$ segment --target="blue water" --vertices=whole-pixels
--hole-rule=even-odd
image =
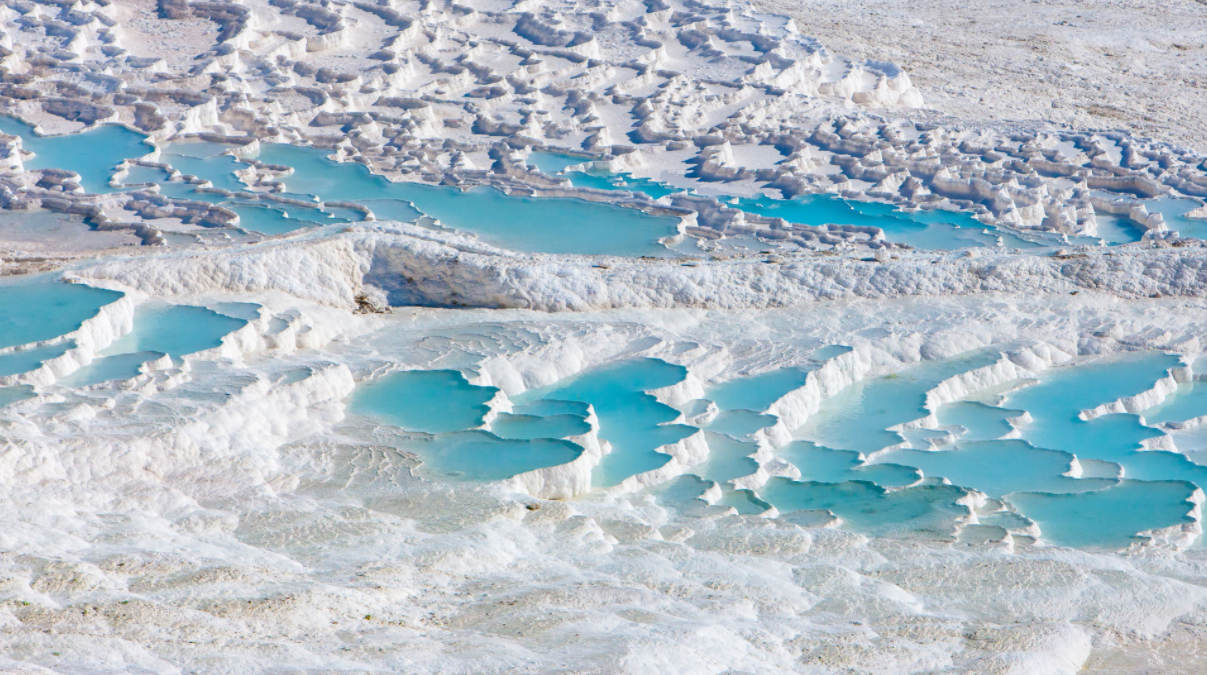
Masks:
[[[998,353],[985,349],[945,360],[919,363],[897,374],[853,385],[827,401],[797,435],[801,438],[775,451],[800,472],[799,479],[774,478],[755,492],[737,489],[733,481],[756,473],[758,446],[745,437],[776,419],[741,407],[724,410],[702,433],[710,454],[683,477],[648,491],[671,509],[706,508],[699,498],[714,484],[720,491],[719,505],[753,516],[773,506],[781,513],[824,511],[840,517],[845,528],[877,535],[951,539],[970,511],[955,502],[974,489],[1015,506],[1019,513],[990,519],[995,523],[1037,521],[1045,543],[1116,550],[1134,541],[1139,531],[1184,523],[1193,485],[1207,485],[1207,468],[1178,453],[1141,450],[1140,441],[1162,433],[1141,424],[1137,415],[1115,414],[1086,422],[1077,417],[1078,411],[1147,390],[1181,359],[1156,352],[1116,356],[1096,362],[1051,369],[1007,397],[1004,408],[966,400],[942,406],[936,413],[940,424],[965,428],[938,450],[929,450],[923,436],[944,433],[923,429],[904,438],[886,428],[924,416],[925,392],[948,377],[996,362]],[[465,431],[482,424],[493,389],[469,385],[459,373],[444,371],[396,373],[359,387],[349,408],[407,429],[438,434],[407,446],[423,459],[422,474],[464,480],[498,480],[525,471],[571,461],[582,449],[564,439],[589,431],[585,418],[593,408],[599,421],[599,436],[614,447],[593,473],[593,485],[606,488],[665,465],[670,458],[656,450],[698,431],[676,421],[681,413],[657,401],[648,391],[675,385],[687,376],[684,368],[646,357],[612,364],[518,398],[514,413],[498,415],[489,431]],[[731,405],[763,404],[800,385],[802,372],[778,372],[731,381],[709,393]],[[1172,411],[1205,403],[1186,385],[1163,408]],[[1034,421],[1020,424],[1022,439],[999,440],[1013,429],[1006,421],[1027,411]],[[1082,477],[1072,478],[1076,461],[1083,467]]]
[[[0,304],[0,348],[4,348],[49,340],[78,329],[83,321],[96,315],[101,307],[121,298],[121,293],[89,287],[85,285],[61,283],[48,276],[39,276],[0,282],[0,291],[5,298]]]
[[[21,137],[24,149],[34,152],[36,156],[24,165],[28,168],[55,168],[73,171],[81,176],[80,184],[87,193],[103,194],[114,191],[109,182],[117,166],[127,159],[142,157],[152,151],[152,147],[145,142],[146,136],[117,125],[104,125],[90,129],[80,134],[41,137],[35,134],[32,126],[9,116],[0,116],[0,132]]]
[[[544,417],[562,415],[571,415],[584,418],[588,416],[590,407],[589,403],[578,401],[567,401],[545,398],[515,404],[512,413]]]
[[[1202,202],[1194,200],[1168,197],[1161,197],[1143,201],[1149,213],[1161,213],[1168,228],[1178,232],[1181,237],[1186,238],[1207,239],[1207,220],[1190,218],[1186,217],[1186,213],[1202,206]]]
[[[148,352],[165,354],[177,359],[186,355],[220,346],[224,336],[247,325],[247,321],[222,314],[206,308],[186,305],[142,305],[135,312],[133,330],[115,341],[100,353],[104,356]]]
[[[553,152],[537,151],[529,154],[527,164],[534,166],[543,173],[553,175],[561,173],[568,167],[586,162],[594,161],[589,157]]]
[[[11,386],[9,387],[0,387],[0,407],[4,407],[23,400],[27,400],[37,395],[31,386]]]
[[[711,487],[712,482],[691,474],[685,474],[662,483],[646,488],[645,492],[654,496],[662,506],[678,511],[687,511],[704,508],[707,504],[700,498]]]
[[[834,224],[879,227],[888,241],[905,244],[921,249],[942,250],[954,250],[967,247],[991,247],[997,245],[997,238],[1001,237],[1006,248],[1035,248],[1041,245],[1023,239],[1011,233],[982,224],[968,213],[937,211],[903,212],[888,204],[848,201],[828,195],[813,195],[789,200],[775,199],[763,195],[756,198],[741,198],[731,207],[764,216],[782,218],[790,223],[811,226]]]
[[[582,172],[574,171],[563,175],[571,181],[572,187],[613,191],[625,191],[641,193],[646,195],[653,199],[685,191],[681,189],[646,178],[635,177],[628,173],[614,174],[599,172]]]
[[[261,318],[261,312],[262,306],[256,303],[240,302],[224,302],[210,305],[209,308],[225,316],[234,318],[249,322],[255,321]]]
[[[774,425],[779,419],[775,416],[756,413],[748,410],[728,410],[720,413],[707,427],[710,431],[721,434],[725,434],[735,438],[744,438],[760,430]]]
[[[422,463],[418,470],[421,475],[463,481],[494,481],[503,480],[528,471],[568,463],[581,455],[583,449],[569,441],[551,439],[519,440],[502,439],[487,432],[474,430],[439,434],[430,438],[412,441],[406,447],[420,457]]]
[[[414,370],[391,373],[377,379],[358,385],[349,403],[350,412],[377,418],[406,430],[438,434],[469,429],[482,425],[490,407],[486,404],[498,393],[496,388],[471,385],[459,372],[446,370],[421,371]]]
[[[139,375],[141,365],[167,355],[178,361],[182,356],[221,346],[222,337],[248,324],[246,320],[222,314],[206,308],[184,305],[145,304],[135,311],[133,330],[120,337],[99,353],[101,357],[60,381],[63,386],[82,387],[115,380],[127,380]]]
[[[715,402],[720,409],[725,410],[741,409],[762,412],[788,393],[802,387],[806,384],[809,371],[804,369],[784,368],[757,375],[733,379],[711,387],[706,393],[707,398]]]
[[[1202,202],[1191,199],[1168,197],[1159,197],[1154,199],[1146,199],[1142,201],[1149,213],[1161,213],[1168,229],[1178,232],[1181,237],[1186,238],[1207,239],[1207,220],[1186,217],[1186,213],[1202,206]],[[1097,213],[1098,237],[1111,244],[1132,242],[1141,240],[1144,230],[1126,215]],[[1108,198],[1116,197],[1114,193],[1102,191],[1101,195]]]
[[[696,428],[672,423],[681,415],[678,411],[658,401],[646,391],[676,384],[685,378],[687,369],[655,359],[641,358],[595,369],[565,384],[555,385],[552,389],[531,394],[531,398],[579,401],[593,405],[600,424],[599,437],[612,443],[613,451],[604,457],[592,475],[593,485],[611,488],[631,476],[660,468],[669,461],[670,456],[656,451],[658,447],[676,442],[696,432]]]
[[[100,357],[88,365],[60,380],[59,384],[66,387],[85,387],[117,380],[128,380],[139,374],[140,368],[143,364],[161,358],[164,354],[157,352],[144,352],[131,353]]]
[[[885,461],[916,467],[929,477],[943,477],[958,485],[972,487],[995,498],[1016,492],[1074,493],[1106,488],[1116,484],[1115,480],[1088,478],[1075,479],[1061,475],[1069,471],[1074,456],[1067,452],[1036,448],[1021,440],[971,442],[956,449],[936,452],[905,449],[896,450],[881,457]]]
[[[923,362],[897,374],[858,382],[825,401],[804,427],[796,432],[797,437],[834,449],[854,450],[868,454],[902,442],[904,438],[886,428],[925,417],[925,393],[943,380],[966,371],[989,365],[998,359],[996,352],[984,351],[942,361]]]
[[[1104,490],[1074,494],[1046,494],[1024,493],[1011,495],[1007,500],[1039,525],[1044,539],[1074,547],[1120,549],[1140,540],[1136,535],[1142,531],[1191,522],[1187,515],[1192,505],[1186,502],[1195,490],[1195,485],[1180,481],[1142,481],[1124,480],[1117,486]]]
[[[228,197],[219,193],[197,191],[197,186],[183,181],[169,181],[167,172],[157,168],[136,166],[129,169],[123,185],[149,183],[158,184],[160,194],[171,198],[206,202],[228,208],[240,216],[240,229],[267,235],[278,235],[327,224],[359,221],[363,219],[360,213],[346,209],[330,209],[310,208]],[[184,173],[208,180],[216,187],[238,193],[247,187],[237,180],[232,172],[243,165],[230,156],[214,156],[197,157],[187,154],[164,153],[161,158],[162,162],[171,164]],[[190,148],[198,146],[224,148],[228,146],[204,143],[190,143],[182,145],[174,144],[168,147],[175,152],[179,147]]]
[[[709,432],[705,434],[710,450],[709,458],[689,471],[700,478],[718,483],[727,488],[730,481],[755,474],[759,467],[758,463],[750,457],[758,451],[758,447],[753,443],[736,440],[728,436]]]
[[[740,515],[756,515],[764,512],[771,508],[771,504],[760,499],[756,493],[750,490],[738,490],[728,489],[723,492],[721,499],[717,501],[715,505],[733,507]]]
[[[379,200],[406,202],[451,228],[476,234],[485,242],[511,250],[563,254],[591,254],[629,256],[665,256],[671,254],[658,240],[677,234],[677,219],[648,215],[638,210],[574,199],[524,197],[507,195],[493,188],[479,187],[468,190],[407,182],[393,183],[357,163],[340,163],[327,159],[325,150],[284,145],[266,145],[258,158],[264,162],[294,167],[294,173],[282,179],[289,192],[314,195],[330,201],[375,202],[370,207],[380,219],[392,218]]]
[[[1157,424],[1165,422],[1181,422],[1201,416],[1207,415],[1207,382],[1196,380],[1191,382],[1179,384],[1175,392],[1167,396],[1164,402],[1147,410],[1142,411],[1142,415],[1149,424]]]
[[[75,343],[69,339],[61,342],[36,348],[13,351],[0,354],[0,377],[24,373],[34,370],[46,361],[63,355],[70,349],[75,348]]]
[[[161,155],[160,162],[169,164],[182,174],[208,180],[212,183],[212,187],[236,192],[245,191],[248,187],[234,176],[234,171],[248,168],[246,164],[228,155],[215,155],[201,158],[185,154],[176,154],[182,144],[171,144]]]
[[[581,435],[590,431],[591,427],[582,415],[562,414],[546,416],[540,416],[517,414],[500,414],[492,423],[491,428],[494,434],[502,438],[520,440],[543,438],[558,439]]]
[[[1135,415],[1110,415],[1086,422],[1077,418],[1080,411],[1149,389],[1171,369],[1181,363],[1178,357],[1157,351],[1108,359],[1097,363],[1052,369],[1043,374],[1039,383],[1012,393],[1004,403],[1010,407],[1029,411],[1034,421],[1022,430],[1022,437],[1038,447],[1064,450],[1084,457],[1114,461],[1133,453],[1142,439],[1156,436],[1160,433],[1142,426]]]
[[[227,204],[222,205],[236,212],[240,218],[239,227],[246,230],[267,235],[285,234],[296,230],[330,224],[301,217],[293,217],[290,211],[280,208],[265,206],[254,206],[242,204]]]
[[[591,158],[552,152],[532,152],[528,159],[528,163],[535,166],[543,173],[551,175],[560,175],[570,181],[573,187],[613,191],[623,190],[645,194],[655,200],[685,190],[646,178],[639,178],[627,173],[616,174],[598,170],[564,172],[567,167],[591,161]]]
[[[1144,230],[1127,216],[1114,214],[1098,213],[1095,218],[1097,223],[1097,238],[1110,245],[1114,245],[1139,241],[1143,238]]]
[[[1023,411],[1005,409],[972,401],[961,401],[941,406],[936,412],[938,423],[942,426],[958,425],[966,429],[959,440],[963,442],[995,440],[1001,438],[1014,429],[1006,419],[1019,417]]]
[[[801,473],[800,480],[829,483],[836,483],[855,480],[869,481],[881,486],[892,488],[913,485],[924,477],[916,467],[890,463],[866,464],[864,456],[856,451],[831,449],[806,441],[796,441],[778,450],[777,454],[797,467]]]
[[[953,374],[987,364],[996,357],[986,351],[951,360],[919,364],[895,376],[872,380],[853,386],[826,402],[797,436],[811,440],[794,442],[776,452],[800,470],[801,480],[773,479],[758,495],[782,512],[824,508],[843,518],[846,527],[871,532],[901,532],[904,526],[943,533],[959,510],[948,501],[962,489],[975,489],[1013,504],[1022,515],[1040,523],[1043,541],[1061,545],[1113,549],[1127,546],[1139,531],[1186,523],[1187,499],[1195,485],[1207,485],[1207,468],[1178,453],[1142,449],[1141,442],[1162,432],[1142,425],[1138,415],[1114,414],[1086,422],[1078,418],[1079,411],[1145,391],[1181,362],[1177,356],[1156,352],[1122,355],[1087,364],[1055,368],[1043,373],[1035,383],[1009,394],[1004,408],[966,401],[945,405],[936,412],[940,424],[965,427],[952,446],[933,451],[910,447],[885,427],[921,417],[925,391]],[[1184,384],[1164,405],[1147,412],[1153,420],[1187,418],[1207,413],[1207,396]],[[1034,421],[1021,426],[1022,440],[996,440],[1012,430],[1006,419],[1019,416],[1027,410]],[[934,492],[936,478],[946,478],[957,492]],[[1075,456],[1082,463],[1084,478],[1069,478]],[[1128,480],[1117,479],[1119,465]]]
[[[955,502],[967,493],[959,487],[944,485],[910,487],[890,492],[882,487],[868,481],[850,481],[838,483],[795,481],[784,478],[773,478],[758,492],[761,498],[774,505],[782,513],[809,510],[826,510],[842,518],[846,527],[879,535],[904,535],[915,536],[919,533],[930,533],[937,538],[947,538],[953,533],[955,519],[968,515],[969,509]]]

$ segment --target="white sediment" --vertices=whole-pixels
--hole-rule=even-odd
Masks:
[[[285,191],[293,170],[257,161],[270,142],[314,146],[392,180],[497,188],[514,195],[580,198],[677,218],[679,258],[651,259],[524,253],[500,249],[464,232],[376,219],[373,205],[328,201],[369,218],[266,238],[237,231],[237,215],[201,201],[166,199],[144,208],[138,189],[86,195],[74,174],[37,169],[20,138],[0,137],[0,214],[36,208],[89,219],[78,250],[30,253],[0,228],[0,272],[64,268],[65,278],[125,293],[67,335],[72,350],[0,385],[31,385],[36,397],[0,408],[0,670],[19,672],[317,672],[498,673],[579,670],[624,673],[1121,673],[1198,663],[1207,590],[1203,572],[1201,490],[1190,491],[1185,522],[1148,531],[1124,553],[1047,546],[1042,526],[972,488],[896,530],[864,532],[827,510],[741,515],[720,503],[730,488],[754,490],[803,472],[775,455],[832,396],[861,381],[978,350],[1001,354],[992,364],[948,377],[925,393],[924,415],[894,430],[937,429],[940,406],[990,394],[1078,360],[1152,349],[1182,355],[1187,365],[1203,351],[1207,248],[1178,236],[1145,198],[1207,198],[1207,165],[1196,151],[1115,131],[950,119],[930,112],[906,69],[873,58],[845,57],[802,33],[795,21],[734,2],[714,6],[679,1],[431,2],[150,2],[10,3],[0,9],[0,109],[54,135],[114,122],[150,135],[152,152],[119,165],[117,183],[138,165],[183,177],[159,148],[190,139],[220,142],[243,161],[244,201],[284,208],[316,205]],[[717,418],[705,385],[808,363],[804,384],[759,410],[777,421],[749,436],[757,469],[677,503],[670,491],[711,456],[706,429],[659,448],[667,463],[602,489],[591,473],[613,449],[592,407],[576,460],[490,483],[428,479],[396,429],[346,412],[356,382],[397,368],[458,369],[475,385],[497,387],[481,427],[484,432],[523,395],[633,357],[658,358],[687,370],[682,382],[648,392],[694,426]],[[907,210],[960,211],[1001,235],[1052,245],[1040,250],[990,247],[955,253],[909,250],[879,228],[838,223],[812,228],[732,208],[758,194],[873,200]],[[259,316],[207,351],[148,362],[133,379],[72,389],[61,382],[131,328],[141,302],[260,304]],[[582,154],[581,165],[693,189],[655,200],[627,190],[582,190],[527,166],[538,151]],[[1137,393],[1081,411],[1081,420],[1152,409],[1195,375],[1182,365]],[[1099,232],[1098,214],[1127,217],[1145,236],[1118,248],[1074,244]],[[1066,478],[1127,478],[1121,464],[1072,456]],[[196,244],[168,243],[185,218],[208,219]],[[1183,450],[1168,433],[1141,441],[1143,450]],[[851,349],[816,363],[808,355],[824,344]],[[1203,416],[1159,426],[1169,433],[1202,425]],[[91,236],[122,231],[131,247]],[[910,490],[934,490],[943,480],[928,476]],[[1007,420],[1018,438],[1030,412]],[[755,239],[772,254],[735,246]]]

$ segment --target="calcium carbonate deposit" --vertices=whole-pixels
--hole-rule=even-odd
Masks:
[[[1207,462],[1207,145],[1203,145],[1207,8],[1195,2],[918,3],[743,0],[0,0],[0,671],[18,673],[595,673],[602,674],[1201,673],[1207,644],[1207,550],[1202,525]]]

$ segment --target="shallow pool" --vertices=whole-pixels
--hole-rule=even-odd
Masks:
[[[63,379],[61,385],[72,387],[89,386],[115,380],[127,380],[139,375],[142,364],[168,356],[178,363],[182,357],[201,351],[219,347],[226,335],[245,326],[248,321],[202,307],[151,302],[140,306],[135,313],[132,331],[120,337],[101,351],[98,358],[88,365]]]
[[[581,455],[582,448],[568,441],[542,438],[529,440],[504,439],[484,431],[471,430],[438,434],[430,438],[413,440],[404,447],[419,456],[422,462],[418,470],[420,475],[464,481],[499,481],[537,469],[569,463]]]
[[[281,179],[290,193],[317,196],[324,200],[366,203],[379,219],[412,220],[425,213],[448,227],[475,234],[485,242],[510,250],[547,253],[631,256],[664,256],[672,253],[658,241],[677,233],[678,218],[653,216],[632,208],[568,198],[537,198],[509,195],[491,187],[478,187],[467,190],[409,182],[393,182],[371,173],[365,166],[354,162],[339,163],[327,158],[329,150],[283,145],[264,145],[259,157],[262,162],[293,167],[293,173]]]
[[[599,436],[612,444],[612,452],[606,455],[592,474],[592,483],[598,487],[612,487],[635,475],[660,468],[670,460],[670,456],[657,451],[659,447],[679,441],[696,432],[696,428],[674,422],[680,417],[680,412],[660,402],[647,391],[677,384],[686,377],[686,369],[657,359],[641,358],[606,366],[589,371],[566,383],[530,394],[524,400],[548,399],[578,401],[592,405],[599,421]]]
[[[489,410],[488,402],[496,396],[498,389],[470,384],[459,372],[447,370],[411,370],[394,372],[358,385],[349,403],[349,412],[373,417],[407,430],[436,434],[465,430],[482,425]]]
[[[40,275],[0,282],[0,290],[4,295],[4,301],[0,303],[0,349],[50,340],[78,329],[83,321],[96,315],[101,307],[117,300],[123,295],[119,292],[100,289],[80,284],[63,283],[51,276]]]
[[[101,125],[77,134],[54,136],[37,136],[32,126],[12,117],[0,116],[0,132],[21,137],[24,149],[37,155],[25,163],[26,169],[55,168],[73,171],[80,175],[80,183],[86,192],[97,194],[109,193],[116,189],[109,184],[117,166],[125,160],[145,156],[154,149],[144,141],[147,137],[119,125]]]
[[[775,199],[765,196],[738,199],[731,207],[764,216],[782,218],[791,223],[817,227],[832,224],[876,227],[882,229],[886,240],[922,249],[939,250],[954,250],[969,247],[992,247],[1000,244],[1006,248],[1027,249],[1041,247],[1039,243],[1028,241],[1012,233],[979,223],[970,213],[942,211],[938,210],[910,212],[901,211],[888,204],[844,200],[830,195],[812,195],[791,199]]]

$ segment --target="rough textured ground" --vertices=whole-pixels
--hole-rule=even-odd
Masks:
[[[829,48],[854,58],[882,59],[901,64],[924,94],[928,106],[968,121],[1041,120],[1078,127],[1121,129],[1203,150],[1207,148],[1207,27],[1207,5],[1193,0],[1044,0],[1015,0],[903,2],[899,0],[755,0],[764,9],[793,16],[802,32],[822,37]]]

